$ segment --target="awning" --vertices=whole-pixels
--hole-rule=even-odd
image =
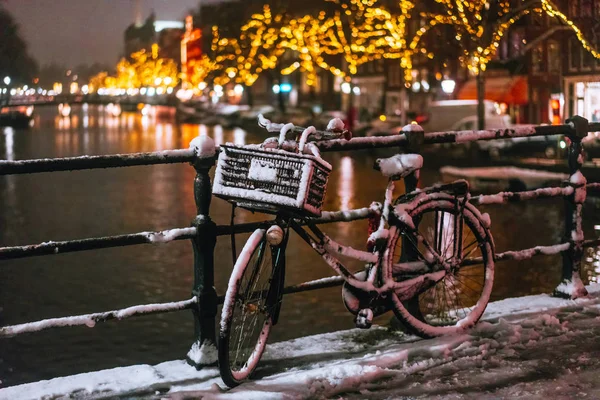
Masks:
[[[511,76],[506,77],[485,77],[485,99],[497,102],[518,105],[524,105],[528,103],[528,85],[526,76]],[[471,79],[463,84],[457,95],[457,99],[462,100],[477,100],[477,84],[476,79]]]

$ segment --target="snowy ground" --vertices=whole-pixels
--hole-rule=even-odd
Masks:
[[[345,331],[303,338],[268,346],[256,380],[226,391],[215,367],[197,371],[182,361],[170,361],[155,366],[143,365],[112,369],[0,389],[0,399],[79,398],[105,398],[192,399],[286,399],[293,398],[394,399],[510,399],[514,398],[547,399],[600,398],[600,285],[589,286],[589,298],[572,301],[558,299],[543,295],[504,300],[490,304],[482,322],[474,330],[465,335],[426,340],[381,328]]]

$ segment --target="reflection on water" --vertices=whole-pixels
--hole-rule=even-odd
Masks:
[[[4,128],[3,129],[3,133],[5,141],[5,151],[6,155],[5,159],[10,161],[14,160],[14,129],[11,127],[6,127]]]
[[[0,177],[0,246],[21,245],[46,241],[111,235],[188,226],[195,213],[193,189],[194,169],[185,164],[125,168]],[[189,299],[193,278],[191,245],[181,241],[163,245],[146,245],[15,260],[2,262],[0,270],[0,325],[8,325],[52,317],[94,312],[147,303]],[[0,379],[6,385],[122,365],[159,362],[184,357],[193,338],[192,313],[181,312],[99,324],[94,328],[64,328],[0,341]],[[74,106],[69,117],[58,117],[56,109],[36,108],[35,126],[29,130],[3,130],[0,153],[4,159],[23,159],[140,152],[188,147],[191,140],[198,135],[210,135],[218,145],[228,142],[239,144],[263,142],[267,134],[189,124],[178,124],[171,120],[158,119],[152,114],[123,113],[120,117],[109,116],[103,107],[90,106],[86,109]],[[560,199],[533,203],[486,207],[483,211],[490,213],[496,247],[499,252],[561,242],[563,234],[563,204]],[[382,154],[366,152],[326,154],[324,158],[333,165],[324,206],[327,210],[359,208],[383,199],[386,179],[372,168],[374,159]],[[352,327],[352,318],[341,303],[339,287],[286,296],[279,323],[272,333],[273,341]],[[551,291],[560,281],[560,256],[545,256],[522,262],[503,262],[497,264],[493,299]],[[287,250],[287,285],[331,275],[331,271],[309,247],[293,235]],[[322,228],[337,241],[356,248],[364,248],[367,237],[366,220],[352,223],[326,225]],[[218,293],[224,293],[232,266],[229,237],[220,237],[215,252],[215,283]],[[599,275],[600,249],[589,249],[583,272],[585,281],[596,281]],[[229,224],[231,208],[225,201],[213,199],[210,216],[219,224]],[[426,158],[421,185],[428,185],[439,180],[437,159]],[[598,210],[586,206],[584,223],[585,237],[594,237],[593,225],[599,218]],[[237,209],[235,222],[242,223],[272,217]],[[247,235],[240,235],[237,246],[240,250]],[[388,315],[378,321],[386,324]]]
[[[338,183],[337,194],[339,198],[340,202],[339,209],[345,211],[353,208],[354,206],[352,200],[354,194],[353,181],[353,164],[351,156],[345,156],[341,158],[339,165],[340,174],[340,178]]]
[[[600,246],[598,247],[591,247],[586,249],[586,255],[582,266],[583,272],[583,276],[588,278],[589,282],[593,282],[598,283],[600,276]]]

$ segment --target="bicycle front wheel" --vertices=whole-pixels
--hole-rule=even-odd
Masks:
[[[272,248],[267,241],[265,229],[257,229],[250,237],[244,246],[237,260],[230,278],[222,311],[219,341],[218,355],[220,374],[225,384],[230,387],[237,386],[254,372],[263,353],[272,325],[272,313],[274,308],[272,304],[268,304],[268,295],[274,274],[274,259],[272,255]]]
[[[447,193],[440,193],[422,198],[406,210],[415,227],[415,232],[400,223],[390,229],[389,250],[389,261],[393,270],[393,264],[418,260],[431,262],[432,258],[442,259],[451,265],[450,270],[446,271],[439,265],[432,265],[433,270],[445,272],[442,278],[431,280],[415,280],[415,285],[407,290],[391,294],[395,314],[410,331],[426,338],[461,332],[473,326],[482,316],[491,295],[494,273],[494,249],[493,240],[488,228],[489,220],[483,217],[473,205]],[[419,277],[419,273],[393,273],[394,280],[401,281]],[[420,241],[416,238],[418,232]]]

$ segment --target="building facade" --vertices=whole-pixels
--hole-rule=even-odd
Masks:
[[[562,57],[564,97],[564,112],[565,116],[580,115],[594,122],[600,122],[600,60],[595,59],[589,51],[584,48],[574,33],[569,32],[563,39],[564,52]],[[598,23],[600,19],[600,0],[569,0],[565,5],[567,9],[567,14],[584,33],[586,39],[590,40],[591,47],[597,50],[600,45],[600,27]]]

